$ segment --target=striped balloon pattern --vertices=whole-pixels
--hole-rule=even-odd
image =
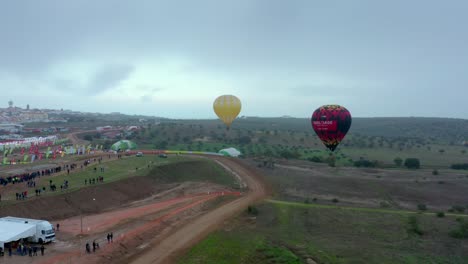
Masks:
[[[241,110],[241,101],[236,96],[232,95],[224,95],[217,97],[213,104],[213,107],[214,111],[219,118],[221,120],[225,123],[228,129],[229,129],[232,123],[239,114]]]

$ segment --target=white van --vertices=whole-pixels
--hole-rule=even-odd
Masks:
[[[26,239],[31,242],[40,243],[46,243],[51,242],[55,240],[55,233],[52,225],[48,221],[32,219],[13,217],[6,217],[0,218],[0,229],[9,230],[0,234],[5,237],[0,237],[0,240],[5,240],[2,242],[8,242],[15,241],[21,239]]]

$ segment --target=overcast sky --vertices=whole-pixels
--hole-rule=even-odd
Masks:
[[[174,1],[58,0],[8,0],[0,2],[0,77],[1,107],[6,107],[9,98],[19,107],[58,108],[95,112],[118,112],[180,118],[215,118],[211,104],[218,95],[235,94],[244,104],[240,115],[309,117],[316,108],[324,104],[342,104],[355,116],[427,116],[468,118],[468,1],[394,0],[390,1],[360,0],[349,1],[219,0]]]

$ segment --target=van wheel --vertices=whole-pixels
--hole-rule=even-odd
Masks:
[[[43,244],[43,239],[41,237],[39,240],[40,245],[41,244]]]

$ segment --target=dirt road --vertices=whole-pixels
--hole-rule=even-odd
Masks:
[[[221,157],[204,157],[214,160],[235,176],[243,187],[248,187],[247,191],[243,193],[221,190],[221,186],[202,184],[190,184],[190,190],[194,188],[202,193],[190,193],[182,192],[183,196],[177,195],[169,199],[165,198],[157,200],[146,198],[135,203],[117,208],[82,217],[76,216],[61,220],[61,230],[57,235],[57,242],[48,246],[46,257],[33,258],[14,256],[14,263],[88,263],[169,263],[222,224],[227,219],[239,213],[249,205],[264,198],[268,193],[267,188],[258,172],[246,165],[240,160]],[[96,239],[103,247],[98,252],[91,254],[83,254],[84,243]],[[105,244],[105,237],[107,232],[113,232],[116,236],[115,243]],[[124,182],[116,182],[115,185],[122,185],[137,190],[143,191],[142,185],[136,188]],[[104,193],[96,199],[104,201],[107,196],[116,197],[117,193]],[[220,202],[217,197],[231,196],[226,200]],[[83,227],[83,236],[78,236],[81,231]],[[39,199],[39,203],[46,199]]]
[[[256,202],[266,197],[268,193],[267,189],[260,175],[237,160],[218,157],[213,157],[212,159],[219,161],[236,174],[245,182],[249,189],[242,197],[205,214],[166,236],[162,241],[154,241],[148,249],[138,256],[133,259],[128,260],[128,263],[140,264],[155,263],[171,263],[175,262],[176,258],[205,237],[210,233],[222,225],[225,220],[239,213],[251,204]]]

